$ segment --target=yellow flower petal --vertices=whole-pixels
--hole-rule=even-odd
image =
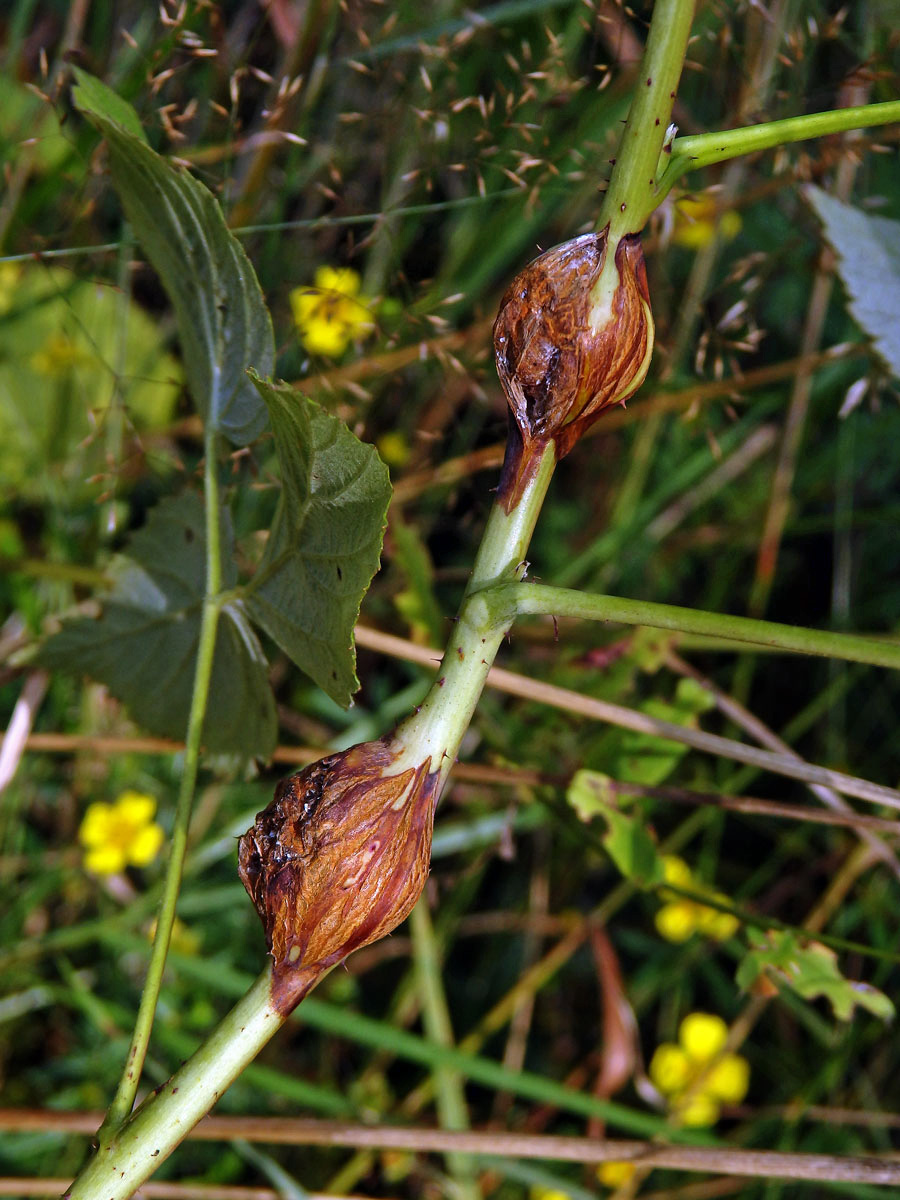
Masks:
[[[729,938],[738,930],[740,922],[737,917],[732,914],[723,912],[701,905],[698,915],[698,927],[701,932],[712,939],[721,941]],[[721,903],[729,903],[729,898],[720,893],[713,893],[713,899]]]
[[[115,805],[116,815],[120,820],[129,822],[135,825],[143,825],[152,820],[156,810],[156,801],[152,796],[128,790],[120,794]]]
[[[87,870],[97,874],[111,874],[120,872],[129,864],[144,866],[158,854],[163,838],[163,830],[152,821],[156,808],[156,801],[152,796],[134,791],[126,791],[120,795],[113,806],[99,801],[88,806],[79,829],[79,839],[86,848],[85,863]]]
[[[128,860],[133,866],[146,866],[157,856],[164,840],[164,834],[162,829],[159,825],[154,823],[143,827],[136,832],[128,848],[127,854]]]
[[[88,806],[79,828],[78,835],[79,840],[84,846],[89,847],[99,845],[107,840],[112,812],[112,806],[102,802],[94,802]]]
[[[679,1043],[688,1057],[696,1063],[706,1062],[715,1057],[724,1047],[728,1034],[728,1028],[725,1022],[717,1015],[696,1012],[686,1015],[679,1028]]]
[[[727,1054],[717,1063],[712,1068],[707,1075],[703,1085],[704,1091],[717,1100],[726,1103],[739,1103],[746,1095],[749,1084],[749,1064],[742,1056],[735,1054]]]
[[[655,915],[655,926],[662,937],[671,942],[678,944],[686,942],[698,929],[697,908],[692,902],[684,900],[677,900],[664,905]]]
[[[363,337],[374,329],[375,325],[365,297],[359,295],[360,279],[356,272],[348,268],[335,268],[324,266],[316,270],[314,287],[294,288],[288,296],[292,312],[303,346],[311,353],[333,358],[342,356],[351,340]]]
[[[307,287],[300,287],[292,290],[288,297],[295,323],[299,326],[309,320],[321,306],[322,300],[320,291]]]
[[[687,1126],[708,1126],[716,1123],[719,1116],[719,1104],[713,1097],[702,1092],[687,1100],[675,1110],[682,1123]]]
[[[350,332],[346,324],[327,317],[316,316],[310,319],[301,333],[301,339],[305,348],[311,353],[331,357],[339,357],[343,354],[350,342]]]
[[[400,431],[391,431],[380,436],[376,442],[376,447],[382,459],[386,465],[396,467],[403,467],[409,460],[411,453],[411,449],[407,438]]]
[[[671,1043],[661,1043],[653,1054],[648,1071],[650,1079],[660,1092],[666,1095],[674,1094],[684,1089],[690,1081],[691,1065],[685,1052],[681,1047]]]
[[[125,857],[121,848],[113,843],[106,844],[89,849],[85,854],[84,863],[85,867],[90,873],[98,875],[108,875],[117,874],[125,869]]]
[[[630,1181],[636,1171],[635,1163],[628,1162],[611,1162],[601,1163],[596,1170],[596,1176],[599,1182],[610,1188],[617,1188]]]
[[[681,887],[688,888],[693,887],[693,877],[690,868],[686,862],[678,856],[670,855],[665,855],[662,859],[663,870],[665,882]]]
[[[361,282],[359,274],[351,268],[334,268],[326,265],[318,268],[315,274],[315,286],[323,291],[339,292],[347,296],[353,297],[358,294]]]
[[[675,221],[672,239],[676,244],[689,248],[698,249],[710,243],[717,234],[724,240],[732,240],[741,229],[742,222],[739,214],[731,209],[717,214],[716,203],[714,197],[707,195],[694,198],[682,197],[675,206]]]

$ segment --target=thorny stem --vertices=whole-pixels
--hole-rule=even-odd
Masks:
[[[123,1200],[147,1179],[284,1022],[272,1001],[272,968],[269,964],[247,993],[188,1062],[128,1120],[146,1050],[172,927],[199,758],[200,740],[208,693],[218,617],[222,604],[214,434],[206,434],[207,584],[185,759],[169,864],[151,962],[126,1071],[104,1126],[111,1135],[68,1193],[72,1200]],[[520,501],[510,513],[495,503],[439,676],[420,710],[397,730],[398,771],[405,753],[416,766],[429,754],[444,783],[482,689],[491,663],[520,603],[518,590],[526,568],[525,555],[555,464],[555,449],[552,442],[545,448]],[[599,221],[600,228],[609,223],[611,240],[640,230],[661,199],[656,173],[690,29],[694,0],[657,0],[638,88]],[[645,608],[640,623],[651,624]]]
[[[286,1017],[277,1012],[271,1002],[271,963],[186,1064],[156,1092],[151,1094],[130,1119],[102,1146],[66,1194],[66,1200],[125,1200],[152,1174],[282,1025]]]
[[[718,637],[803,654],[817,655],[900,670],[900,643],[824,630],[819,630],[664,604],[533,584],[517,583],[498,588],[485,596],[505,614],[512,603],[516,615],[547,615],[616,622]]]
[[[186,739],[184,762],[175,813],[168,860],[150,960],[126,1063],[114,1098],[98,1135],[101,1146],[107,1145],[131,1112],[145,1060],[174,922],[187,845],[187,838],[199,763],[202,733],[209,692],[219,615],[222,603],[221,590],[222,585],[219,496],[216,455],[217,434],[207,426],[205,433],[205,487],[206,583],[192,696]]]
[[[657,172],[686,51],[694,9],[694,0],[655,0],[652,21],[631,106],[597,224],[598,230],[610,225],[609,238],[613,245],[624,234],[641,231],[662,198],[657,190]]]
[[[443,656],[439,675],[419,710],[399,727],[395,736],[401,755],[396,764],[396,770],[420,763],[430,754],[433,770],[439,770],[443,786],[470,721],[496,653],[515,616],[514,608],[486,602],[487,590],[495,585],[512,583],[524,577],[528,565],[524,558],[556,463],[555,447],[552,441],[548,443],[517,505],[508,515],[499,501],[494,503],[450,642]]]

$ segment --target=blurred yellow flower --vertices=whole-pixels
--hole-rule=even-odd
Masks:
[[[716,199],[708,193],[694,198],[683,197],[675,204],[675,220],[672,239],[676,244],[693,249],[699,249],[710,243],[717,234],[725,241],[733,240],[742,227],[741,217],[736,211],[728,210],[717,213]]]
[[[596,1176],[599,1182],[610,1188],[617,1188],[629,1182],[636,1172],[636,1164],[629,1162],[608,1161],[599,1165],[596,1170]]]
[[[0,315],[4,314],[12,308],[15,300],[17,287],[22,272],[19,264],[7,262],[0,262]]]
[[[544,1186],[536,1183],[529,1188],[529,1196],[530,1200],[571,1200],[570,1194],[558,1188]]]
[[[351,341],[367,336],[375,327],[366,298],[360,295],[360,276],[352,269],[323,266],[317,269],[312,287],[300,287],[291,291],[288,298],[303,347],[311,353],[333,358],[342,356]]]
[[[682,897],[674,897],[660,908],[655,917],[655,925],[661,936],[667,940],[679,944],[686,941],[696,932],[715,940],[724,940],[732,936],[739,928],[739,919],[732,914],[725,913],[694,900]],[[721,893],[712,891],[695,879],[688,865],[677,856],[669,855],[662,858],[665,882],[704,895],[719,903],[728,904],[728,898]]]
[[[153,797],[133,791],[126,791],[119,796],[113,805],[97,801],[89,805],[79,828],[78,839],[85,848],[84,864],[87,870],[97,875],[110,875],[120,873],[127,866],[145,866],[155,858],[161,847],[164,836],[161,826],[153,822],[157,803]]]
[[[714,1124],[718,1119],[722,1103],[739,1103],[747,1093],[749,1082],[749,1064],[741,1055],[723,1052],[728,1036],[727,1024],[717,1015],[695,1012],[685,1017],[680,1025],[678,1044],[662,1043],[655,1051],[649,1066],[649,1078],[667,1100],[671,1109],[686,1126],[702,1126]]]
[[[30,357],[30,366],[39,374],[53,378],[59,378],[68,375],[72,369],[94,363],[95,359],[65,333],[57,332],[50,335],[41,348]]]
[[[171,949],[186,956],[194,956],[198,954],[201,948],[201,939],[195,931],[176,916],[172,929],[170,944]],[[158,921],[154,918],[147,931],[147,937],[152,942],[155,938]]]
[[[401,431],[389,431],[380,436],[375,443],[380,456],[386,465],[390,467],[401,468],[408,462],[412,452],[408,439]]]

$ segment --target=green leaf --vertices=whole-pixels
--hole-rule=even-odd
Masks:
[[[567,791],[567,800],[582,821],[587,822],[599,815],[607,823],[607,831],[602,840],[610,856],[622,874],[642,887],[648,887],[663,881],[664,873],[654,840],[643,825],[641,814],[630,816],[620,811],[624,798],[616,793],[609,776],[589,770],[579,770],[573,777]]]
[[[245,592],[249,616],[334,700],[346,707],[357,687],[353,633],[361,602],[379,563],[386,513],[391,493],[388,473],[373,447],[360,442],[341,421],[286,385],[268,382],[251,371],[251,377],[269,409],[284,489],[259,570]]]
[[[83,674],[106,684],[112,693],[124,703],[135,721],[153,734],[180,739],[186,734],[199,638],[206,564],[203,502],[196,495],[188,494],[162,501],[152,512],[147,524],[131,540],[126,558],[119,559],[113,569],[114,586],[98,618],[69,620],[42,648],[38,660],[48,668]],[[239,601],[225,605],[220,613],[203,741],[208,753],[235,759],[269,756],[274,748],[277,729],[274,703],[262,649]],[[230,522],[224,509],[220,518],[226,589],[235,583]]]
[[[857,1005],[883,1020],[890,1020],[895,1014],[894,1006],[887,996],[870,985],[846,979],[840,972],[835,952],[828,947],[814,942],[802,947],[793,933],[770,931],[765,942],[748,951],[737,970],[736,980],[741,988],[748,988],[763,974],[778,985],[788,987],[806,1000],[824,997],[831,1005],[836,1018],[847,1021],[851,1018]]]
[[[804,192],[823,225],[826,238],[838,256],[838,270],[848,294],[850,310],[894,376],[900,377],[900,324],[896,318],[900,307],[900,223],[866,213],[834,198],[818,188],[809,184]]]
[[[686,746],[652,734],[623,731],[617,737],[618,750],[611,758],[613,774],[618,780],[648,786],[657,786],[669,777],[690,749]],[[707,690],[693,680],[686,678],[679,681],[673,702],[652,698],[641,704],[640,710],[649,716],[691,728],[698,728],[697,715],[713,707],[715,702]]]
[[[121,97],[100,80],[77,67],[72,67],[78,83],[73,89],[73,98],[76,108],[92,120],[96,118],[116,123],[127,133],[147,144],[147,138],[137,113],[130,103]]]
[[[0,494],[35,503],[57,503],[63,495],[69,508],[92,501],[109,486],[105,439],[96,436],[111,403],[114,371],[118,371],[118,397],[137,433],[169,426],[182,386],[180,364],[166,351],[164,332],[137,303],[128,303],[113,289],[82,279],[64,268],[43,264],[15,266],[9,291],[0,295],[0,371]],[[128,481],[118,478],[117,495],[127,494]]]
[[[238,445],[251,443],[265,427],[266,411],[245,373],[249,366],[268,373],[274,361],[274,342],[271,321],[252,267],[237,239],[229,232],[216,199],[200,182],[153,151],[146,142],[135,111],[104,84],[76,69],[78,85],[72,93],[75,105],[109,143],[112,178],[127,217],[148,258],[160,276],[174,306],[189,388],[206,424]]]

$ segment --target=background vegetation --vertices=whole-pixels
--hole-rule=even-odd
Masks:
[[[395,486],[381,570],[363,606],[355,705],[344,712],[268,643],[280,743],[272,764],[204,763],[176,935],[146,1073],[162,1081],[260,969],[264,948],[257,918],[235,875],[234,844],[290,763],[382,734],[423,697],[431,677],[427,647],[443,644],[479,539],[505,436],[504,406],[488,352],[498,295],[534,251],[590,228],[631,89],[649,11],[554,0],[504,0],[492,5],[381,3],[16,3],[4,14],[0,114],[6,178],[0,214],[0,546],[3,560],[0,709],[13,733],[27,712],[34,729],[20,762],[8,738],[0,823],[1,911],[0,1104],[78,1112],[105,1107],[119,1075],[139,994],[163,859],[108,873],[87,870],[82,822],[88,805],[134,791],[155,799],[159,823],[170,824],[181,764],[178,745],[149,738],[100,684],[31,668],[27,652],[63,613],[90,612],[92,590],[156,505],[198,480],[203,442],[183,390],[171,312],[157,279],[140,260],[107,179],[96,133],[71,110],[65,63],[75,60],[136,105],[154,147],[182,159],[215,191],[257,271],[275,323],[279,375],[321,401],[382,452]],[[486,692],[437,822],[429,924],[362,952],[332,976],[218,1106],[221,1113],[305,1114],[435,1125],[434,1096],[467,1080],[457,1123],[508,1131],[645,1134],[677,1124],[645,1073],[654,1052],[695,1011],[723,1017],[749,1066],[749,1092],[699,1138],[738,1147],[852,1154],[888,1151],[899,1105],[897,1040],[876,1011],[841,1019],[828,999],[802,997],[772,971],[748,993],[734,979],[749,946],[782,923],[834,938],[844,976],[896,992],[897,861],[861,840],[861,821],[825,825],[807,787],[590,718],[591,698],[759,743],[776,731],[802,758],[893,787],[898,778],[897,679],[885,670],[722,648],[689,637],[537,619],[517,626],[501,663],[526,680],[522,696]],[[802,185],[809,181],[882,216],[900,218],[895,129],[796,146],[689,179],[701,204],[666,203],[648,232],[647,251],[659,346],[648,385],[560,466],[531,551],[531,577],[551,583],[820,627],[893,633],[898,605],[895,461],[900,415],[886,372],[851,317]],[[900,60],[894,3],[773,3],[769,10],[742,3],[701,4],[675,117],[686,133],[896,96]],[[594,1172],[515,1159],[470,1163],[435,1156],[259,1145],[239,1138],[184,1144],[159,1177],[211,1186],[219,1197],[238,1184],[383,1196],[593,1194],[607,1185]],[[741,926],[693,927],[676,943],[655,918],[672,895],[626,882],[569,783],[585,767],[623,783],[655,840],[690,863],[689,891],[714,891]],[[270,436],[231,456],[229,494],[240,560],[250,571],[277,498]],[[367,320],[347,316],[348,344],[305,346],[291,294],[325,268],[353,268]],[[85,1154],[85,1138],[48,1128],[0,1136],[0,1170],[8,1176],[72,1176]],[[624,1183],[644,1195],[811,1196],[819,1186],[657,1172]],[[805,818],[746,810],[745,796],[807,807]],[[430,986],[445,989],[448,1023],[421,1022]],[[575,712],[550,705],[527,680],[570,688]],[[450,1060],[440,1047],[454,1039],[469,1057]],[[875,1195],[865,1184],[844,1184],[838,1194]]]

